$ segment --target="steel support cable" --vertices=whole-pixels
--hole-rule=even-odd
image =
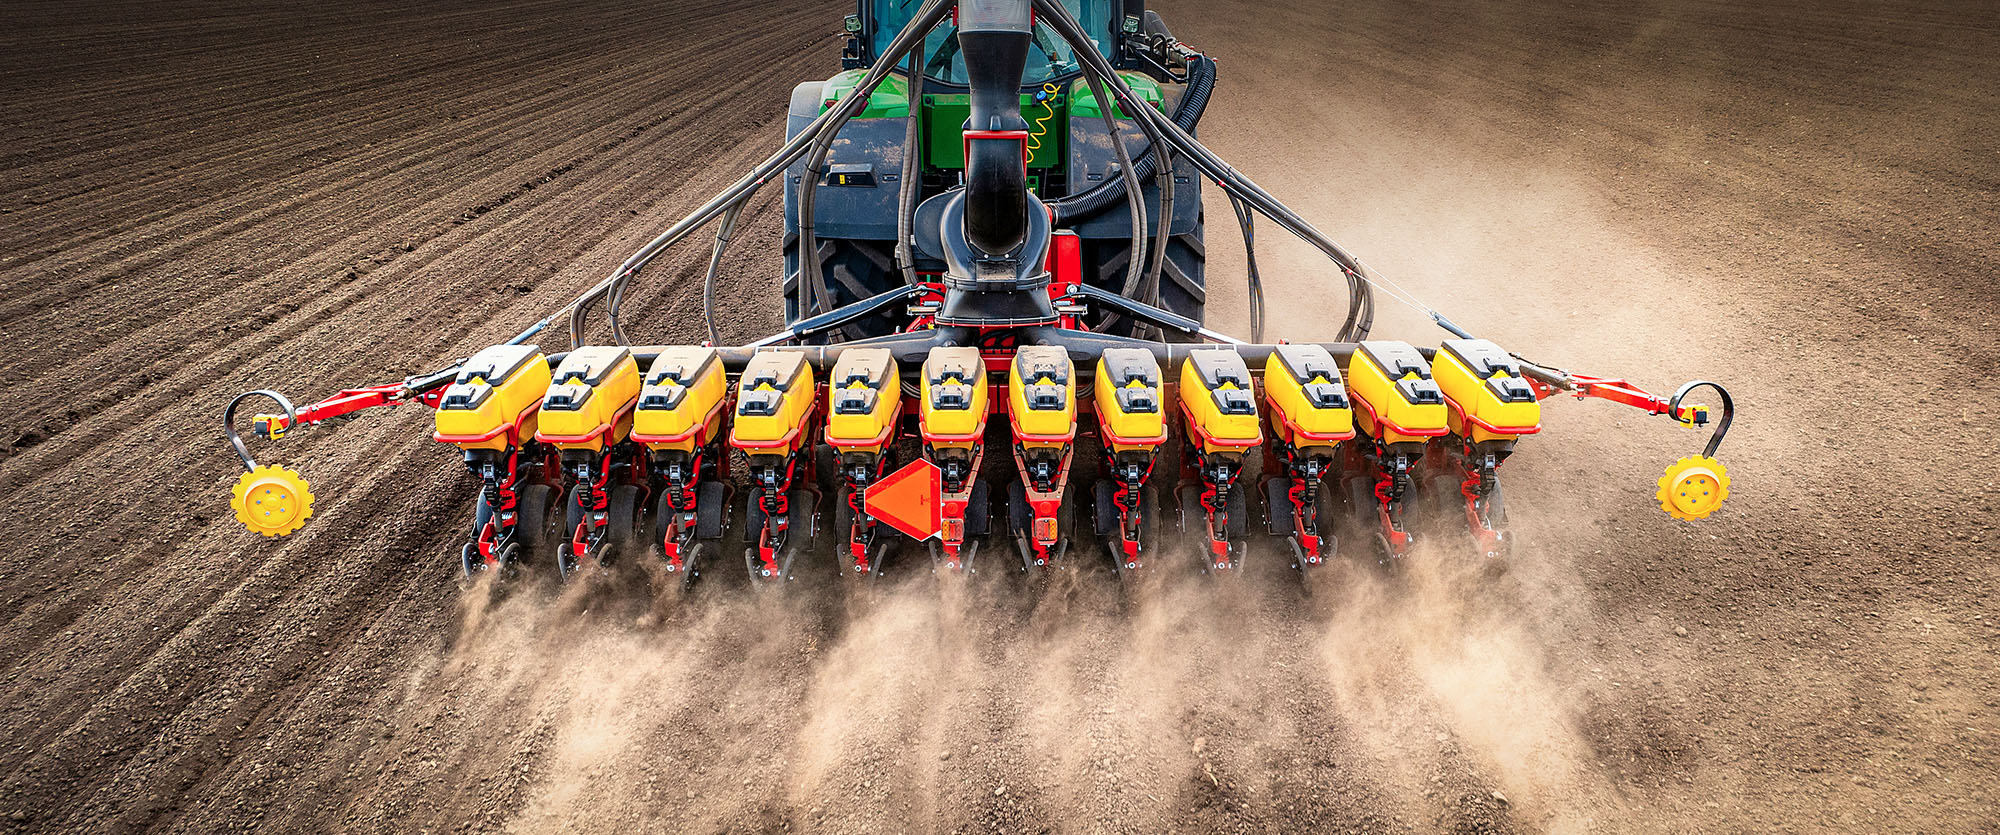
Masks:
[[[863,101],[886,77],[895,63],[903,58],[955,4],[955,0],[931,0],[891,42],[884,55],[856,87],[848,106],[827,109],[788,143],[729,187],[664,231],[627,258],[614,273],[515,337],[518,341],[533,336],[567,311],[572,346],[580,345],[590,307],[627,281],[661,252],[745,198],[803,155],[824,130],[838,131],[852,113],[854,101]],[[614,321],[614,337],[619,329]]]

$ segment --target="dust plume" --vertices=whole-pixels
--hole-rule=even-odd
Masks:
[[[1570,691],[1552,675],[1538,630],[1481,575],[1461,576],[1442,555],[1427,555],[1395,573],[1359,566],[1307,583],[1259,545],[1256,571],[1236,579],[1205,578],[1165,555],[1157,574],[1124,588],[1108,571],[1085,567],[1040,586],[990,567],[973,578],[934,578],[912,559],[874,585],[809,578],[776,595],[724,580],[658,596],[632,571],[563,588],[474,586],[462,595],[462,627],[437,668],[421,672],[399,722],[414,736],[461,724],[457,748],[431,752],[443,773],[504,775],[462,789],[494,828],[512,832],[776,829],[823,831],[1052,827],[1066,831],[1124,831],[1319,819],[1453,825],[1472,819],[1554,826],[1581,819],[1604,788],[1591,770]]]

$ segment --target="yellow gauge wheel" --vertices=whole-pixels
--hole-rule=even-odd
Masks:
[[[1657,495],[1663,509],[1674,517],[1687,520],[1703,519],[1713,513],[1727,496],[1730,480],[1723,465],[1714,458],[1702,456],[1689,456],[1670,466],[1658,482],[1660,488]]]
[[[232,507],[239,522],[251,531],[270,537],[287,535],[300,528],[312,513],[313,496],[306,481],[296,472],[288,468],[274,465],[261,465],[240,477],[232,492]]]

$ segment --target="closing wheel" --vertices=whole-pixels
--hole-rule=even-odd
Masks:
[[[608,499],[606,532],[598,559],[607,562],[625,558],[629,554],[636,553],[644,539],[640,526],[642,522],[640,508],[642,488],[636,485],[620,485],[612,490]]]
[[[503,552],[503,565],[510,569],[520,565],[531,565],[549,558],[554,553],[556,540],[553,529],[555,487],[543,484],[533,484],[522,488],[517,495],[517,509],[512,548]]]
[[[469,580],[485,568],[484,559],[480,556],[477,544],[487,524],[492,520],[493,514],[484,489],[481,489],[475,497],[474,513],[470,531],[470,538],[461,546],[461,564],[463,577]]]
[[[712,480],[702,483],[696,490],[697,499],[695,527],[696,537],[706,540],[717,540],[723,537],[727,521],[728,490],[725,484]]]
[[[969,493],[965,514],[966,534],[968,538],[988,535],[990,531],[990,518],[992,507],[989,483],[985,478],[976,479]]]
[[[1110,538],[1116,535],[1119,524],[1119,510],[1115,503],[1116,482],[1106,479],[1096,481],[1093,486],[1093,533],[1101,538]]]
[[[557,540],[557,567],[560,578],[566,582],[575,578],[581,568],[581,554],[576,553],[575,543],[578,531],[583,525],[587,516],[584,508],[590,494],[590,488],[585,485],[578,485],[571,488],[565,503],[564,521]]]
[[[820,521],[818,515],[818,503],[819,493],[810,489],[800,488],[791,491],[788,495],[790,522],[788,543],[796,553],[798,549],[815,547],[820,539]]]
[[[232,507],[239,522],[252,531],[268,537],[284,536],[296,531],[312,514],[314,498],[306,481],[296,472],[288,468],[274,465],[261,465],[241,475],[232,491]]]
[[[1275,537],[1290,537],[1296,533],[1296,527],[1290,495],[1292,478],[1279,476],[1264,481],[1264,489],[1266,501],[1266,517],[1268,533]]]
[[[1246,488],[1239,482],[1230,486],[1226,492],[1226,507],[1228,514],[1227,527],[1227,536],[1233,542],[1240,542],[1247,536],[1249,512]]]
[[[1025,493],[1025,485],[1017,480],[1008,485],[1007,507],[1010,533],[1018,537],[1025,537],[1029,535],[1033,519],[1032,506],[1028,503]]]

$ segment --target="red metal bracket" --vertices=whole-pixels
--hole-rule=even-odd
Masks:
[[[287,431],[301,425],[309,426],[368,408],[386,405],[395,405],[413,400],[433,409],[437,408],[446,387],[439,386],[425,392],[415,392],[404,383],[394,383],[342,391],[320,401],[296,409],[294,419],[281,415],[258,415],[253,418],[253,426],[258,436],[273,439],[282,438]]]
[[[1577,398],[1595,397],[1634,407],[1653,415],[1668,415],[1681,423],[1693,426],[1706,425],[1709,419],[1707,406],[1690,405],[1674,408],[1671,398],[1654,395],[1620,378],[1603,378],[1577,374],[1566,374],[1574,388],[1568,391]],[[1545,399],[1563,390],[1537,379],[1529,378],[1539,399]]]

